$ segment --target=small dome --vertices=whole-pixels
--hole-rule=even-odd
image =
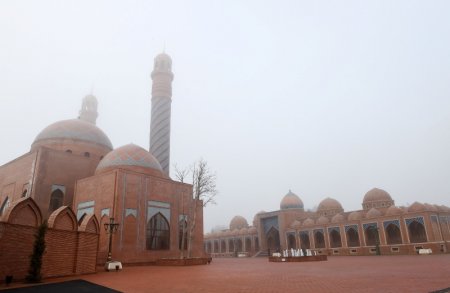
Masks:
[[[375,208],[372,208],[367,212],[366,217],[367,218],[375,218],[381,216],[382,216],[382,214],[379,210]]]
[[[301,222],[297,220],[295,220],[291,223],[290,227],[294,229],[297,229],[301,227]]]
[[[234,229],[233,231],[232,229],[231,235],[235,236],[239,235],[239,231],[241,230],[238,229]]]
[[[280,204],[280,209],[303,209],[303,203],[300,198],[289,190],[289,191],[283,198]]]
[[[348,217],[349,222],[350,221],[354,221],[359,220],[362,218],[362,214],[360,212],[356,211],[355,211],[351,213],[350,213]]]
[[[345,219],[345,218],[342,214],[338,213],[340,214],[336,214],[335,217],[334,215],[331,221],[333,223],[339,223],[344,221]]]
[[[322,216],[318,218],[316,222],[316,223],[321,225],[329,223],[329,219],[326,217]]]
[[[108,153],[100,162],[96,169],[96,173],[112,169],[119,168],[128,169],[136,172],[136,168],[144,168],[151,171],[156,171],[154,175],[163,175],[162,169],[159,163],[153,155],[146,150],[136,145],[132,144],[129,144],[118,148]]]
[[[319,205],[317,211],[320,215],[336,215],[334,214],[340,213],[344,211],[340,203],[336,200],[332,198],[327,198],[323,200],[322,200]]]
[[[257,230],[256,227],[252,227],[248,229],[249,234],[257,234]]]
[[[418,202],[414,202],[411,206],[408,207],[408,212],[420,212],[425,210],[425,206],[422,204]]]
[[[383,201],[392,201],[392,199],[390,195],[385,191],[381,189],[375,188],[373,188],[366,193],[363,200],[363,203]]]
[[[310,226],[314,225],[314,220],[310,219],[312,218],[308,218],[303,222],[303,226]]]
[[[171,62],[172,60],[170,56],[164,52],[163,52],[159,54],[155,57],[155,60],[166,60]]]
[[[234,216],[230,222],[230,230],[240,229],[245,228],[249,227],[248,226],[247,220],[244,217],[240,216]]]
[[[243,228],[239,230],[239,235],[247,235],[248,233],[248,229],[247,228]]]
[[[436,212],[438,211],[438,208],[437,208],[433,205],[426,203],[424,203],[425,208],[427,211],[431,211]]]
[[[228,230],[224,232],[223,235],[223,236],[227,237],[225,236],[231,236],[232,235],[232,231],[230,230]]]
[[[386,211],[386,215],[399,215],[404,213],[404,212],[401,208],[394,206],[390,206]]]
[[[35,139],[31,147],[33,149],[38,146],[54,145],[56,140],[60,144],[68,144],[70,149],[70,141],[81,141],[98,145],[105,147],[111,150],[113,149],[111,142],[104,132],[99,128],[93,124],[79,119],[70,119],[56,122],[48,126],[39,133]]]

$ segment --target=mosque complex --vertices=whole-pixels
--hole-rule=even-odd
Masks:
[[[126,264],[150,264],[160,259],[184,257],[188,249],[192,257],[202,257],[207,253],[215,257],[264,255],[268,253],[286,249],[309,249],[318,254],[335,255],[371,255],[379,251],[383,254],[413,254],[419,249],[430,249],[435,253],[446,253],[450,248],[450,207],[415,202],[410,207],[397,207],[387,191],[375,188],[365,193],[361,210],[346,212],[336,199],[328,198],[321,201],[316,211],[305,211],[302,200],[291,191],[281,200],[280,210],[255,214],[251,227],[245,218],[236,215],[231,221],[228,228],[203,235],[203,204],[192,197],[192,185],[172,180],[169,176],[170,158],[170,129],[173,73],[171,58],[163,52],[154,59],[149,151],[132,144],[114,148],[108,137],[96,124],[98,102],[92,94],[84,97],[78,118],[56,122],[43,129],[33,141],[29,152],[0,167],[0,277],[11,273],[23,279],[28,267],[28,257],[31,253],[36,229],[44,221],[48,221],[47,250],[43,260],[43,274],[47,277],[95,272],[96,266],[103,263],[112,256]],[[102,230],[110,223],[118,223],[119,227],[114,235],[109,235]],[[193,218],[195,223],[192,235],[187,236],[187,227],[191,227]],[[182,239],[191,238],[190,248]]]

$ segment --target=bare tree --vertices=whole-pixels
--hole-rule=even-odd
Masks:
[[[215,204],[215,197],[218,192],[216,188],[216,174],[211,171],[206,161],[201,158],[199,161],[193,164],[191,168],[183,170],[175,167],[176,177],[182,183],[189,174],[192,175],[193,194],[194,204],[193,211],[189,214],[192,214],[192,219],[189,223],[188,244],[188,257],[191,257],[192,253],[192,246],[194,235],[194,231],[196,227],[197,211],[197,205],[199,201],[203,201],[203,207],[205,207],[209,204]],[[183,239],[184,237],[185,231],[183,231]],[[184,240],[182,240],[182,244],[184,244]]]

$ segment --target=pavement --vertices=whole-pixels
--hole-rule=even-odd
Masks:
[[[250,293],[275,292],[312,292],[316,293],[325,292],[431,292],[450,292],[450,254],[445,255],[375,256],[329,256],[328,261],[312,262],[284,263],[268,262],[268,258],[215,258],[210,265],[178,267],[143,266],[129,267],[125,266],[121,272],[100,272],[94,274],[75,277],[123,292],[240,292]],[[51,282],[65,281],[71,278],[45,280]]]

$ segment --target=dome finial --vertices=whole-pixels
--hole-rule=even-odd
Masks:
[[[93,124],[96,125],[96,120],[98,116],[97,108],[98,104],[97,99],[92,94],[93,89],[91,89],[91,94],[88,95],[83,98],[81,108],[79,112],[79,119]]]

